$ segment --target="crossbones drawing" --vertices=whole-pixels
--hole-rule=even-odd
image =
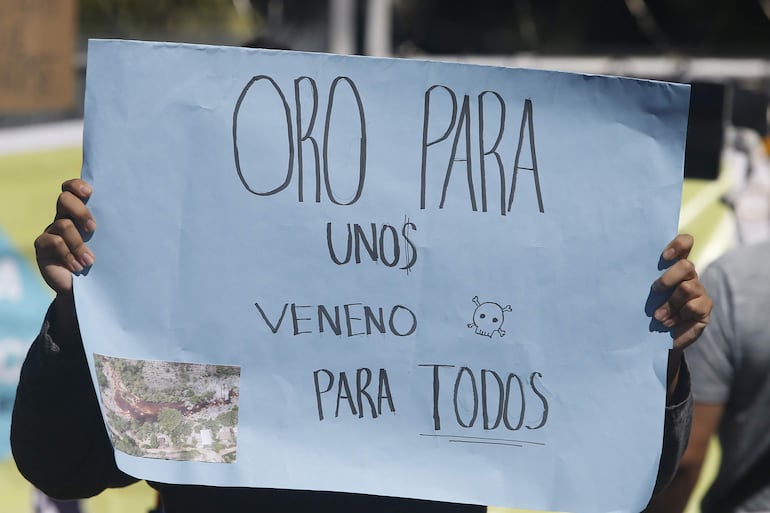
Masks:
[[[504,321],[504,312],[512,312],[510,304],[503,307],[494,302],[480,302],[478,296],[474,296],[473,301],[476,306],[473,316],[473,322],[466,324],[470,328],[476,328],[475,334],[485,336],[491,338],[493,333],[497,332],[501,338],[506,333],[502,328]]]

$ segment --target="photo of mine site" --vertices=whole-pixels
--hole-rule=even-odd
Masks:
[[[95,354],[94,358],[102,403],[106,412],[108,428],[115,448],[129,455],[170,460],[233,463],[236,459],[240,367],[116,358]]]

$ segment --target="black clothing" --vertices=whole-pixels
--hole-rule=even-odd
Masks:
[[[111,443],[100,412],[79,333],[59,333],[53,313],[50,309],[41,332],[32,345],[23,364],[12,418],[11,441],[13,454],[20,472],[32,483],[50,496],[61,499],[73,499],[95,496],[107,488],[121,487],[138,481],[117,469]],[[337,513],[483,513],[486,506],[460,504],[347,493],[266,489],[212,487],[149,482],[162,496],[166,513],[262,511],[290,512],[294,513],[326,511]],[[673,476],[689,435],[692,407],[687,366],[683,363],[678,388],[666,407],[663,449],[655,490],[663,488]]]

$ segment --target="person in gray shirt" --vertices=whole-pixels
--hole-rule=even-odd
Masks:
[[[647,511],[664,512],[679,512],[684,510],[700,473],[710,439],[717,433],[722,452],[718,474],[702,501],[701,508],[702,513],[770,512],[770,242],[735,248],[710,265],[703,273],[702,280],[714,302],[710,325],[704,332],[698,344],[688,347],[686,354],[691,372],[692,391],[695,403],[690,442],[671,487],[657,499]]]

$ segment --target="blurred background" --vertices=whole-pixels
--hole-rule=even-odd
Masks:
[[[155,495],[144,483],[108,493],[80,504],[57,505],[34,491],[15,470],[8,444],[10,418],[19,367],[52,296],[39,277],[34,261],[33,240],[52,219],[60,182],[80,174],[83,101],[87,39],[118,38],[249,46],[391,57],[432,59],[625,76],[690,83],[692,90],[680,230],[696,235],[695,262],[701,268],[732,245],[753,243],[770,237],[770,173],[767,122],[770,87],[770,0],[318,0],[0,0],[0,513],[79,511],[94,513],[142,513],[154,508]],[[701,492],[712,476],[720,452],[714,442],[699,488]],[[697,512],[697,493],[687,511]]]

